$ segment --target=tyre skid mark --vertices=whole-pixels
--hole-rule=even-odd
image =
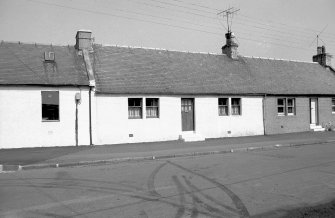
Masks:
[[[192,171],[182,166],[177,164],[170,161],[166,161],[170,164],[178,168],[190,173],[194,175],[196,175],[214,184],[215,185],[227,194],[232,200],[234,204],[238,210],[238,214],[239,214],[241,218],[245,218],[250,217],[250,215],[247,209],[241,199],[233,192],[224,185],[218,182],[203,175]]]
[[[175,216],[175,218],[180,218],[184,215],[185,211],[185,189],[178,179],[176,175],[174,175],[173,177],[172,175],[172,180],[173,180],[177,188],[179,194],[178,195],[179,197],[180,207],[179,207]]]
[[[213,212],[214,212],[222,216],[225,216],[232,215],[222,210],[205,203],[200,198],[195,195],[195,193],[198,193],[207,199],[218,204],[226,209],[227,209],[234,212],[234,214],[238,212],[234,209],[228,206],[222,204],[213,198],[204,194],[201,190],[194,185],[184,176],[183,177],[184,179],[186,184],[190,187],[191,191],[189,193],[194,197],[197,202],[198,203],[207,210]]]
[[[163,167],[168,163],[164,163],[160,165],[150,174],[147,185],[149,192],[150,195],[157,197],[161,197],[161,196],[156,190],[154,182],[155,182],[155,178],[157,174],[160,170]]]

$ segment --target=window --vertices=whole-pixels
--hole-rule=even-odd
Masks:
[[[277,114],[280,116],[291,116],[296,114],[295,105],[295,98],[278,98],[277,101]]]
[[[228,112],[229,106],[229,98],[219,98],[218,101],[219,116],[228,116],[229,114],[229,110]]]
[[[277,109],[278,115],[285,115],[286,102],[285,98],[278,98],[277,101]]]
[[[128,118],[131,119],[141,119],[142,117],[142,98],[129,98],[128,101]]]
[[[231,114],[234,115],[241,115],[241,98],[231,98]]]
[[[157,98],[146,98],[146,117],[149,118],[158,118],[159,116],[159,99]]]
[[[287,101],[287,115],[295,115],[295,99],[293,98],[288,98]]]
[[[335,98],[332,98],[332,113],[335,113]]]
[[[42,98],[42,121],[59,121],[59,92],[57,91],[43,91],[41,92]]]

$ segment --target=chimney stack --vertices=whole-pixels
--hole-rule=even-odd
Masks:
[[[91,51],[93,50],[92,45],[92,41],[91,34],[92,36],[92,31],[88,30],[78,30],[75,39],[76,37],[76,43],[75,48],[78,50],[86,50]]]
[[[317,49],[317,54],[313,56],[313,62],[317,62],[321,65],[325,67],[327,67],[331,66],[331,61],[332,55],[331,55],[327,53],[326,52],[325,46],[318,46]]]
[[[229,57],[235,60],[239,59],[238,58],[238,53],[237,51],[238,45],[235,41],[235,37],[233,33],[229,31],[229,32],[225,34],[226,40],[226,46],[225,44],[222,48],[222,53],[227,55]]]

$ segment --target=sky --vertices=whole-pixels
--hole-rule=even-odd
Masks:
[[[196,52],[221,53],[221,48],[225,43],[225,34],[227,30],[226,18],[216,14],[231,7],[239,9],[232,18],[231,28],[237,38],[239,46],[238,51],[240,55],[312,62],[317,45],[325,45],[328,53],[335,55],[335,0],[329,0],[190,0],[0,0],[0,40],[63,45],[74,45],[76,31],[80,29],[88,29],[92,31],[95,43],[106,45],[114,45],[138,47],[160,48],[170,50]],[[335,65],[334,59],[331,65]]]

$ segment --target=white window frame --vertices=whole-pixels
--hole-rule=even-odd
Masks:
[[[332,114],[335,114],[335,97],[333,98],[331,98],[331,106]]]

